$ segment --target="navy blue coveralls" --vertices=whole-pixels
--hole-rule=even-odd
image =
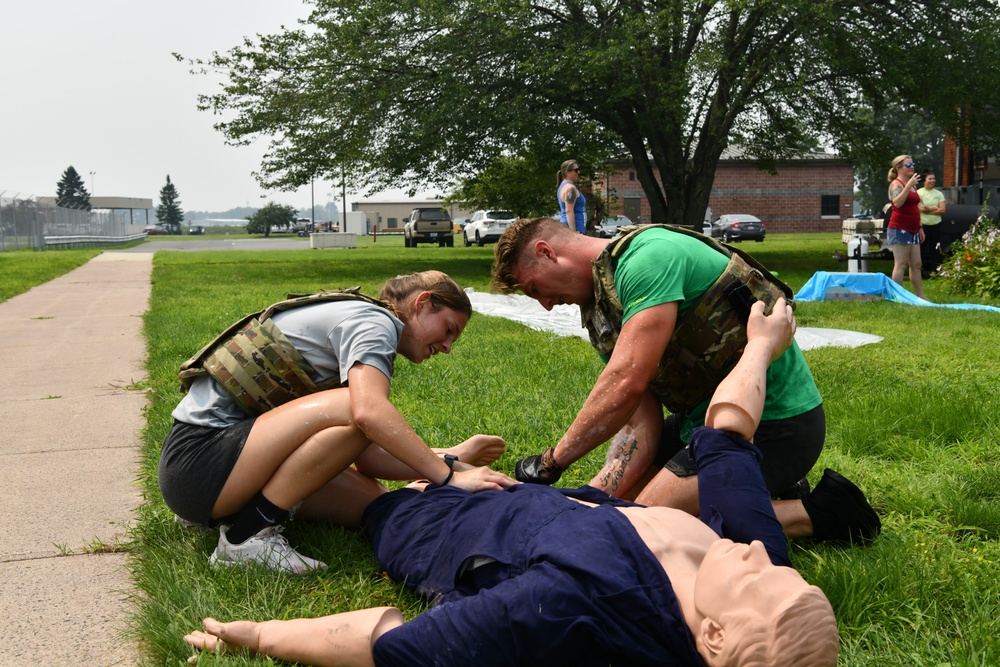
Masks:
[[[529,665],[595,667],[612,665],[703,666],[666,573],[624,515],[613,507],[632,505],[587,486],[571,490],[524,484],[501,490],[472,494],[453,487],[433,487],[422,493],[405,489],[381,496],[366,510],[364,522],[379,562],[393,579],[431,600],[435,606],[409,622],[382,635],[373,647],[377,667],[400,665],[483,666]],[[754,445],[709,428],[700,428],[691,440],[699,470],[699,490],[702,515],[718,534],[739,541],[762,540],[775,564],[789,565],[786,539],[775,517],[759,467],[759,452]],[[569,499],[578,498],[600,505],[592,508]]]

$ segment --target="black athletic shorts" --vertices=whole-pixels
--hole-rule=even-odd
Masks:
[[[800,415],[784,419],[761,421],[753,440],[763,455],[761,466],[766,485],[773,498],[781,496],[806,475],[819,458],[825,439],[825,413],[822,404]],[[680,431],[683,421],[683,414],[671,414],[664,421],[656,462],[680,477],[697,475],[696,465],[691,457],[689,447],[680,439]]]
[[[160,490],[166,503],[174,513],[183,519],[208,526],[215,526],[221,521],[211,519],[211,512],[245,444],[256,418],[250,418],[226,428],[217,428],[197,426],[175,420],[161,450],[158,472]]]

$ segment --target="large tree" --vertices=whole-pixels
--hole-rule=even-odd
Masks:
[[[856,156],[889,151],[889,140],[857,111],[870,108],[876,116],[891,103],[918,103],[935,123],[954,132],[961,128],[960,105],[976,119],[993,112],[983,91],[997,89],[997,0],[866,1],[850,0],[562,0],[530,0],[497,4],[484,0],[313,0],[315,9],[300,28],[246,40],[243,45],[195,64],[223,71],[227,79],[219,93],[201,97],[201,106],[225,118],[216,125],[232,143],[243,144],[265,136],[272,142],[258,175],[264,185],[292,189],[321,174],[329,178],[345,173],[354,187],[450,185],[504,156],[526,158],[526,151],[546,147],[545,154],[623,156],[631,161],[657,221],[700,226],[718,162],[726,146],[738,142],[758,156],[765,168],[818,138]],[[999,123],[972,123],[982,144],[1000,132]]]
[[[944,130],[918,108],[906,108],[899,105],[889,106],[878,118],[870,117],[875,132],[886,137],[887,150],[873,154],[869,151],[858,150],[856,159],[857,201],[862,209],[870,209],[874,212],[880,211],[888,202],[888,173],[891,162],[897,155],[906,154],[912,156],[916,162],[918,171],[932,170],[937,176],[939,188],[942,182],[944,161]]]
[[[68,208],[91,211],[90,195],[85,186],[82,178],[72,165],[65,169],[57,185],[56,198],[57,206]]]
[[[248,222],[246,227],[247,233],[254,234],[263,233],[265,237],[269,237],[272,227],[276,227],[288,229],[296,222],[296,209],[288,205],[281,205],[274,202],[268,202],[265,206],[246,218]]]
[[[169,175],[166,175],[166,182],[159,192],[160,203],[156,210],[156,215],[159,225],[167,229],[170,234],[181,234],[181,225],[184,217],[178,192],[175,185],[172,183]]]

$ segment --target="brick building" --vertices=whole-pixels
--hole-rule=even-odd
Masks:
[[[946,135],[944,141],[944,161],[943,172],[938,179],[939,187],[946,195],[950,203],[971,204],[981,204],[988,199],[994,207],[1000,199],[1000,161],[996,158],[983,153],[974,153],[966,143],[957,142],[953,137]]]
[[[712,219],[722,214],[743,213],[759,216],[770,232],[841,232],[842,220],[852,216],[854,199],[854,165],[834,154],[817,153],[778,162],[776,175],[757,169],[754,161],[736,148],[729,148],[718,164],[709,203]],[[635,222],[651,222],[649,203],[629,162],[613,165],[605,177],[610,194],[617,198],[611,205],[611,214],[623,214]],[[595,190],[603,194],[603,183],[595,180]]]

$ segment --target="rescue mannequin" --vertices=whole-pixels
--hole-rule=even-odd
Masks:
[[[187,644],[208,651],[244,648],[261,654],[310,665],[563,665],[698,664],[699,657],[710,667],[827,667],[837,664],[838,630],[828,599],[788,565],[787,543],[772,510],[759,468],[759,452],[750,441],[763,407],[766,366],[789,345],[795,324],[790,308],[781,300],[767,318],[760,303],[753,306],[748,327],[749,342],[736,370],[715,391],[708,425],[693,436],[704,515],[725,535],[751,532],[764,541],[736,542],[681,510],[663,507],[644,507],[613,498],[586,486],[574,493],[533,484],[473,495],[432,485],[422,493],[403,489],[374,499],[366,515],[377,556],[394,578],[406,577],[407,585],[442,602],[408,623],[395,608],[364,609],[313,619],[220,622],[205,618],[204,629],[184,636]],[[582,549],[570,549],[574,541],[545,545],[547,533],[568,526]],[[492,512],[500,518],[495,535],[482,537],[484,523],[464,528],[472,516],[480,520]],[[431,534],[434,528],[462,533],[443,536],[433,547],[424,538],[401,550],[398,541]],[[616,551],[635,558],[617,569],[599,557]],[[634,585],[623,589],[617,577],[635,578]],[[487,543],[498,560],[483,557]],[[507,518],[520,522],[508,531]]]
[[[396,352],[417,364],[439,353],[449,353],[471,316],[471,305],[464,291],[448,276],[435,270],[390,279],[380,294],[381,303],[371,299],[352,299],[313,303],[286,309],[265,320],[271,335],[281,339],[268,350],[275,355],[298,354],[296,358],[265,373],[263,381],[251,378],[239,367],[226,366],[214,375],[199,374],[173,413],[174,424],[164,444],[159,465],[159,486],[167,504],[184,521],[220,527],[219,543],[209,562],[218,567],[252,562],[299,574],[326,566],[297,552],[280,532],[295,507],[302,518],[328,519],[344,525],[358,525],[363,506],[330,500],[384,491],[374,478],[400,480],[424,478],[472,491],[504,488],[515,481],[487,468],[456,465],[456,460],[481,467],[499,458],[505,443],[497,436],[477,435],[451,449],[431,451],[388,399]],[[247,413],[246,401],[266,398],[261,383],[288,372],[289,366],[303,371],[311,387],[342,386],[305,394],[266,409],[258,416]],[[218,342],[228,343],[251,372],[269,356],[262,352],[255,364],[244,360],[257,354],[251,344],[261,335],[258,327]],[[219,373],[242,378],[233,388],[217,380]]]
[[[553,219],[539,218],[515,220],[496,244],[492,286],[504,294],[519,290],[548,309],[566,303],[580,305],[593,344],[607,364],[570,427],[555,446],[518,462],[515,475],[521,482],[553,484],[565,468],[611,438],[604,467],[589,484],[614,496],[633,499],[642,504],[675,507],[695,514],[698,510],[697,471],[688,446],[691,432],[703,423],[709,396],[721,377],[704,372],[696,394],[687,396],[693,385],[677,368],[692,359],[709,368],[727,369],[739,355],[730,342],[744,334],[738,318],[755,298],[771,303],[782,291],[763,268],[739,262],[741,253],[699,235],[657,225],[642,226],[623,248],[623,235],[609,241],[570,233]],[[764,454],[762,472],[786,535],[848,543],[868,541],[880,532],[880,521],[856,486],[831,470],[810,494],[805,477],[821,454],[826,428],[822,400],[801,350],[794,342],[768,370],[764,410],[754,441]],[[731,322],[730,328],[714,329],[718,322]],[[673,413],[664,420],[664,407]]]

